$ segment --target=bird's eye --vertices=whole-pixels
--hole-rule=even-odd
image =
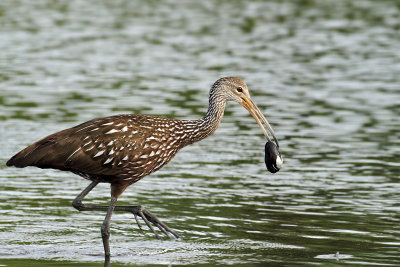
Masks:
[[[237,90],[237,92],[242,92],[243,91],[242,87],[238,87]]]

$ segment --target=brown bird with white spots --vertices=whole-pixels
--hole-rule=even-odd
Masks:
[[[109,239],[110,233],[110,221],[113,211],[125,211],[134,213],[137,224],[141,228],[137,215],[141,217],[157,238],[160,238],[152,226],[158,227],[165,235],[171,234],[179,239],[179,235],[165,225],[154,215],[140,205],[132,206],[116,206],[117,199],[127,187],[144,177],[158,170],[170,161],[181,148],[205,138],[212,134],[221,122],[227,101],[236,101],[248,110],[262,129],[266,137],[270,141],[268,134],[261,122],[264,123],[279,147],[278,142],[270,125],[250,97],[248,88],[242,79],[234,77],[226,77],[218,80],[211,86],[208,111],[203,118],[196,120],[181,120],[142,115],[130,114],[119,115],[95,119],[65,130],[50,135],[30,145],[12,157],[6,164],[21,168],[29,166],[35,166],[41,168],[50,168],[72,172],[92,181],[89,186],[80,193],[72,203],[73,207],[80,211],[100,210],[107,212],[101,230],[103,243],[106,257],[110,255]],[[83,204],[81,200],[99,183],[111,183],[111,200],[109,206]]]

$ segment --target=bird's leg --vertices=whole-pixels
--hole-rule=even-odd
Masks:
[[[162,239],[161,238],[154,229],[152,225],[153,224],[159,228],[166,236],[170,236],[167,234],[170,233],[177,238],[180,238],[180,236],[161,221],[156,216],[140,205],[130,206],[115,206],[114,204],[113,211],[121,211],[132,212],[135,217],[136,222],[139,228],[142,230],[141,224],[138,219],[138,216],[141,217],[146,224],[158,239]],[[97,182],[92,182],[89,186],[82,191],[72,202],[73,207],[80,211],[107,211],[107,215],[111,206],[96,205],[88,204],[83,204],[82,201],[85,196],[99,183]]]
[[[158,239],[162,239],[161,238],[154,229],[152,225],[150,224],[152,223],[156,226],[167,236],[169,236],[168,233],[170,233],[177,238],[181,238],[180,237],[176,232],[171,229],[165,224],[155,215],[142,206],[141,205],[138,205],[134,206],[116,206],[114,210],[117,211],[123,211],[132,212],[135,217],[136,222],[139,228],[142,230],[142,228],[137,216],[139,216],[143,219],[146,224]]]
[[[116,205],[117,199],[118,198],[112,197],[110,203],[108,207],[107,213],[102,225],[101,230],[103,244],[105,252],[105,256],[108,257],[110,256],[109,235],[110,237],[110,226],[109,226],[112,214]]]
[[[87,211],[91,210],[102,211],[106,209],[107,213],[102,225],[101,230],[102,239],[105,253],[106,261],[110,256],[110,248],[109,244],[110,228],[109,223],[110,225],[111,216],[114,209],[116,205],[117,198],[112,196],[109,206],[93,205],[87,205],[82,203],[83,198],[99,183],[97,182],[92,182],[89,186],[84,189],[72,202],[73,207],[80,211]]]
[[[72,205],[74,208],[80,211],[91,210],[105,210],[103,209],[94,209],[91,207],[96,205],[86,205],[82,203],[83,198],[99,183],[94,181],[87,187],[73,200]]]

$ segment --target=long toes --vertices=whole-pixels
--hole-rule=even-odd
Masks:
[[[153,227],[146,217],[141,210],[140,212],[139,210],[139,214],[145,222],[146,224],[154,234],[156,237],[156,238],[161,240],[161,238],[154,229]]]
[[[168,237],[169,237],[168,233],[159,223],[155,223],[155,224],[158,228],[159,229]]]
[[[153,214],[143,207],[141,206],[136,206],[131,210],[135,217],[136,222],[140,230],[143,230],[141,224],[138,219],[138,216],[140,216],[148,227],[153,233],[157,239],[161,239],[161,238],[154,228],[153,225],[157,227],[162,233],[171,238],[171,234],[176,238],[180,239],[180,236],[161,221],[159,220],[157,216]]]
[[[155,221],[154,223],[162,232],[168,236],[169,236],[168,233],[170,233],[176,237],[176,238],[180,238],[178,234],[171,229],[165,224],[161,221],[155,216],[151,218]]]
[[[143,231],[143,229],[141,223],[139,221],[136,213],[132,213],[134,214],[134,217],[139,228],[139,229]]]
[[[177,238],[181,238],[180,237],[175,231],[171,229],[157,218],[157,222],[164,230],[165,228],[165,231],[170,233]]]
[[[176,238],[180,238],[180,236],[174,231],[168,227],[168,226],[158,219],[158,217],[147,210],[144,209],[143,212],[146,215],[147,219],[157,226],[165,235],[169,237],[169,236],[168,232],[175,236]]]

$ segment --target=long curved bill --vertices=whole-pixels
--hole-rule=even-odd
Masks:
[[[267,132],[262,123],[263,122],[268,130],[272,136],[278,148],[279,146],[278,141],[276,137],[272,128],[267,120],[260,111],[254,102],[249,98],[244,98],[243,96],[243,101],[240,103],[243,107],[247,109],[248,111],[256,121],[260,127],[263,131],[268,141],[272,141],[271,140]]]

